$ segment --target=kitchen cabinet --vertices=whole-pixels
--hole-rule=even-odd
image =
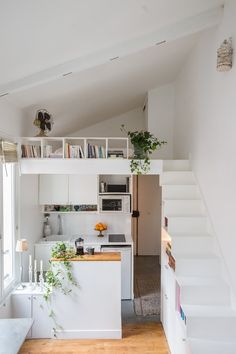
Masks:
[[[60,175],[47,174],[43,175],[40,175],[39,180],[39,204],[42,205],[59,204],[64,205],[68,204],[68,175]]]
[[[44,299],[42,294],[37,294],[23,293],[27,290],[17,290],[13,293],[11,297],[12,309],[12,316],[15,318],[33,318],[34,321],[32,327],[27,336],[27,338],[51,338],[52,334],[52,330],[53,324],[51,319],[49,316],[49,312],[47,304]]]
[[[68,205],[85,204],[85,205],[92,204],[97,204],[98,192],[98,180],[97,175],[52,175],[47,174],[39,176],[39,204],[42,205]]]
[[[98,192],[98,179],[97,175],[69,175],[69,195],[68,200],[69,198],[69,204],[75,205],[76,204],[83,204],[87,205],[92,204],[97,204]]]

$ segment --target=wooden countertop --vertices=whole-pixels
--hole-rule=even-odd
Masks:
[[[86,261],[121,261],[121,254],[118,252],[95,252],[95,254],[94,255],[90,255],[86,254],[82,256],[77,256],[74,258],[69,259],[68,261],[77,261],[81,262]],[[63,259],[53,258],[52,257],[51,261],[63,261]]]

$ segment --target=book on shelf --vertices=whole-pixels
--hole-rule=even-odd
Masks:
[[[124,158],[124,151],[122,150],[113,149],[109,149],[108,152],[108,158]]]
[[[65,143],[65,157],[68,158],[84,158],[84,153],[81,145],[74,145],[67,143]]]
[[[38,145],[22,144],[21,147],[21,157],[24,158],[41,158],[41,147],[42,146]]]
[[[93,145],[89,143],[87,145],[87,158],[106,158],[106,152],[104,147],[100,145]]]

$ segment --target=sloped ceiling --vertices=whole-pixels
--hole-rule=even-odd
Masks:
[[[112,46],[122,47],[122,44],[167,26],[221,5],[223,1],[217,0],[49,0],[41,0],[37,2],[30,0],[0,0],[0,42],[1,46],[0,65],[0,86],[7,85],[45,70],[52,69],[56,66],[87,55],[96,56],[97,52]],[[142,105],[147,91],[159,85],[173,81],[184,62],[186,56],[196,42],[200,34],[192,34],[158,46],[146,48],[135,53],[122,57],[118,60],[94,66],[88,69],[75,72],[71,75],[44,83],[35,83],[32,87],[19,89],[6,98],[2,98],[17,105],[25,111],[25,116],[32,120],[37,108],[46,108],[53,114],[55,122],[54,129],[54,135],[63,135],[87,126]]]

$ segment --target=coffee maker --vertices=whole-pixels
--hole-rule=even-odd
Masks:
[[[76,239],[75,241],[76,255],[84,255],[84,239],[80,237],[81,238]]]

